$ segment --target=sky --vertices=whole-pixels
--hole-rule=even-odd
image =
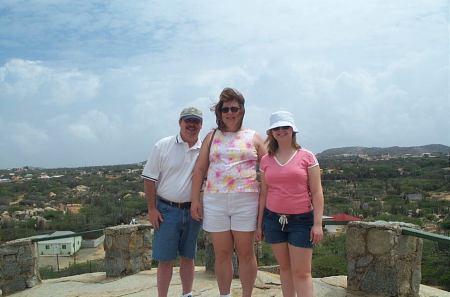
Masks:
[[[86,0],[82,1],[48,0],[0,0],[0,168],[31,166],[48,168],[124,164],[146,161],[157,139],[179,132],[178,119],[182,108],[195,105],[205,113],[201,138],[215,126],[215,119],[209,109],[224,87],[233,87],[241,91],[246,99],[244,126],[255,130],[264,137],[271,113],[280,109],[293,112],[299,132],[297,139],[302,146],[316,153],[331,148],[350,146],[384,147],[435,144],[450,145],[449,52],[449,2],[445,0],[382,0],[360,1],[349,0],[247,1],[214,1]]]

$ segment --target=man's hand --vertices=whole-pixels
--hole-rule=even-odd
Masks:
[[[155,230],[159,230],[160,224],[161,223],[163,222],[163,218],[161,214],[157,208],[153,208],[155,209],[149,210],[148,215],[150,223],[151,223]]]
[[[190,212],[191,210],[191,216],[194,220],[199,221],[203,219],[203,211],[202,206],[200,202],[196,202],[192,201],[191,203],[191,207]]]

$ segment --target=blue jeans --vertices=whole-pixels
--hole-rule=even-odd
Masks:
[[[152,249],[153,249],[152,258],[158,261],[171,261],[176,259],[178,255],[191,259],[195,258],[197,243],[197,239],[202,223],[194,220],[191,217],[189,208],[182,209],[162,203],[158,200],[156,205],[162,216],[164,221],[160,223],[160,227],[159,230],[154,230],[153,242]]]
[[[265,208],[263,219],[263,229],[265,241],[270,244],[286,242],[296,247],[307,248],[312,248],[313,245],[310,239],[310,234],[314,221],[314,216],[313,211],[305,213],[299,214],[287,215],[288,222],[284,225],[283,229],[279,221],[280,215]]]

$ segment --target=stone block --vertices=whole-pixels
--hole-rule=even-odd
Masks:
[[[369,255],[365,256],[361,258],[360,257],[356,263],[356,266],[359,267],[364,267],[369,265],[373,259],[373,257],[372,255]]]
[[[119,276],[137,273],[137,272],[151,268],[151,243],[145,243],[146,240],[151,238],[151,226],[147,224],[145,225],[124,225],[112,227],[105,229],[105,268],[107,276]]]
[[[8,245],[6,244],[0,247],[0,256],[15,254],[17,253],[17,248],[16,248],[12,245]]]
[[[142,260],[141,257],[132,257],[126,264],[127,271],[126,269],[127,274],[133,274],[139,272],[141,269],[142,264]]]
[[[25,289],[26,287],[33,286],[41,281],[38,270],[38,266],[36,254],[36,248],[30,239],[21,239],[13,241],[5,243],[0,246],[0,288],[4,294],[10,294]]]
[[[114,248],[120,249],[125,251],[129,250],[130,234],[119,234],[114,237],[114,244],[113,242]],[[122,231],[121,229],[120,231]]]
[[[374,228],[368,231],[367,242],[367,247],[369,252],[375,255],[382,255],[387,253],[391,251],[391,250],[394,245],[394,233],[389,230],[382,230]]]
[[[16,265],[19,263],[9,262],[5,262],[5,265],[3,265],[1,270],[2,278],[10,280],[11,279],[12,279],[18,275],[20,275],[20,269],[19,265]]]
[[[29,288],[33,287],[40,283],[40,279],[37,277],[35,276],[33,276],[31,277],[26,280],[26,287]]]
[[[415,253],[417,249],[417,238],[410,236],[400,235],[399,238],[398,252],[400,256],[407,255],[412,254],[410,253]]]
[[[113,239],[112,236],[105,236],[104,243],[103,241],[104,250],[107,250],[111,249],[113,243]]]
[[[110,258],[106,259],[105,257],[105,266],[106,276],[109,277],[114,277],[121,276],[126,274],[126,270],[125,261],[121,258]]]
[[[347,239],[346,244],[347,254],[351,257],[359,256],[360,255],[364,255],[366,250],[365,243],[364,234],[364,230],[359,228],[356,226],[347,229]]]
[[[1,289],[4,295],[5,294],[9,294],[26,289],[26,281],[23,279],[19,277],[14,280],[6,282],[3,284]]]
[[[411,290],[414,296],[418,296],[419,294],[420,285],[421,281],[421,267],[420,265],[413,270],[411,278]]]
[[[143,235],[143,237],[144,247],[147,248],[151,249],[152,247],[152,234],[151,230],[144,230]]]
[[[152,266],[152,257],[151,255],[147,255],[142,258],[143,270],[150,270]]]
[[[362,222],[350,223],[348,227],[347,238],[347,262],[348,274],[347,283],[348,289],[363,292],[363,294],[387,296],[408,297],[417,297],[420,285],[420,262],[422,251],[422,240],[414,237],[401,235],[401,223],[391,223],[380,221],[376,222]],[[359,247],[364,246],[368,248],[364,251]]]
[[[143,247],[143,238],[142,234],[134,233],[133,232],[130,236],[128,246],[129,250],[135,250],[139,249]]]
[[[397,296],[398,288],[397,282],[391,280],[396,280],[396,271],[391,267],[387,267],[379,263],[374,265],[369,266],[366,273],[361,281],[360,288],[362,291],[377,294],[381,294],[385,296]]]

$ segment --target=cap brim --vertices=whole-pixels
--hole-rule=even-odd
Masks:
[[[298,130],[296,126],[289,122],[285,121],[278,121],[270,126],[268,130],[266,130],[266,133],[269,134],[271,129],[273,129],[279,127],[287,126],[292,127],[294,133],[298,133]]]
[[[197,119],[202,121],[202,117],[200,117],[196,115],[184,115],[186,116],[182,116],[180,119],[186,120],[189,119]]]

